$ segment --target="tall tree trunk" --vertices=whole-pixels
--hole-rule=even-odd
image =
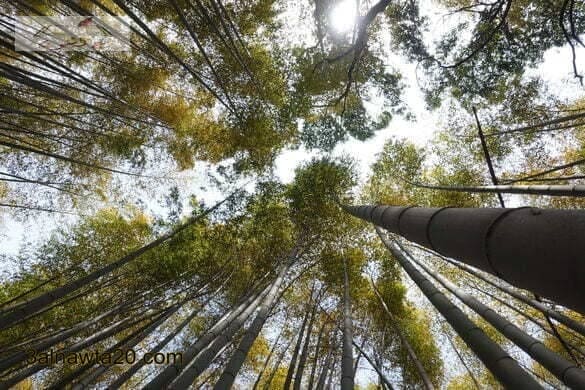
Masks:
[[[306,337],[301,351],[297,370],[296,370],[294,382],[293,387],[294,390],[300,390],[303,374],[304,371],[308,353],[312,330],[320,299],[320,296],[315,298],[315,301],[307,327]]]
[[[412,185],[421,188],[436,190],[455,192],[480,193],[495,193],[524,194],[551,196],[585,197],[585,185],[574,184],[562,185],[496,185],[474,186],[461,186],[431,185],[412,182],[408,183]]]
[[[353,332],[351,306],[347,259],[344,258],[344,304],[343,337],[343,345],[341,369],[341,390],[353,390],[354,384],[353,359],[353,351],[352,347],[353,337]]]
[[[292,343],[292,339],[290,339],[280,353],[277,358],[274,365],[268,378],[265,382],[262,390],[266,390],[270,388],[270,385],[280,366],[285,356],[288,349]]]
[[[502,316],[472,296],[458,288],[457,286],[445,278],[437,272],[432,270],[423,263],[413,258],[398,242],[397,244],[405,255],[406,254],[405,258],[408,262],[408,257],[428,274],[432,277],[490,324],[502,334],[532,357],[562,382],[571,388],[585,388],[585,372],[573,363],[549,349],[540,341],[526,333]]]
[[[538,310],[544,314],[556,320],[572,330],[585,337],[585,324],[579,322],[574,319],[556,311],[539,302],[516,291],[500,281],[488,279],[479,272],[463,263],[456,262],[444,256],[441,256],[442,259],[487,283],[508,294],[522,302]]]
[[[392,328],[396,331],[402,343],[406,349],[409,356],[413,362],[421,378],[426,389],[435,389],[430,378],[419,359],[407,338],[402,331],[396,319],[387,306],[382,297],[377,287],[372,278],[370,278],[371,283],[374,291],[380,302],[383,308],[390,320]]]
[[[269,364],[270,360],[272,357],[278,346],[278,344],[284,332],[285,328],[284,325],[283,327],[276,338],[262,367],[253,386],[253,390],[256,390],[260,382],[263,375],[264,375],[265,371]]]
[[[322,324],[318,333],[317,341],[315,349],[315,352],[312,364],[309,380],[308,389],[312,389],[314,381],[314,378],[316,371],[318,363],[319,356],[321,344],[321,342],[325,328],[328,322],[324,321],[323,320],[323,324]]]
[[[321,390],[324,389],[329,371],[331,369],[333,352],[333,347],[330,347],[329,351],[323,365],[316,387],[317,390]]]
[[[372,360],[372,359],[357,343],[353,342],[354,345],[359,352],[365,357],[368,362],[374,369],[377,373],[379,377],[385,385],[387,387],[390,389],[394,389],[392,385],[384,373],[383,374],[382,368],[380,362]]]
[[[63,286],[54,289],[41,295],[14,307],[6,309],[11,311],[0,316],[0,330],[8,327],[25,317],[29,316],[39,311],[44,307],[69,294],[93,282],[130,262],[149,250],[156,247],[172,238],[180,232],[197,222],[218,208],[224,203],[236,195],[237,191],[198,215],[190,218],[184,223],[180,225],[168,233],[140,248],[107,265]]]
[[[194,343],[184,351],[181,362],[176,362],[168,366],[147,384],[143,389],[155,390],[167,387],[170,382],[180,374],[182,370],[190,364],[200,353],[204,348],[208,349],[221,332],[225,329],[243,313],[247,308],[251,307],[255,308],[257,303],[263,295],[263,292],[251,294],[243,299],[231,310],[226,313],[208,330]],[[247,317],[244,312],[244,316]]]
[[[305,314],[298,334],[297,341],[293,350],[290,362],[288,367],[287,374],[283,388],[286,390],[290,389],[296,367],[298,356],[302,343],[302,341],[307,323],[309,318],[310,312],[307,310]],[[311,301],[314,290],[315,283],[311,290]]]
[[[518,287],[523,288],[552,299],[578,312],[585,313],[585,262],[581,260],[585,250],[585,242],[582,238],[582,231],[585,226],[585,210],[562,210],[529,208],[507,209],[430,208],[375,206],[344,207],[345,210],[354,215],[446,256],[455,258],[499,277]],[[551,257],[555,259],[555,264],[550,262]]]
[[[423,293],[490,371],[499,382],[507,388],[540,389],[541,387],[528,373],[523,370],[515,360],[511,357],[496,343],[492,340],[456,306],[419,271],[409,262],[398,246],[388,241],[382,234],[381,229],[375,228],[384,244]]]
[[[264,299],[253,322],[246,331],[234,354],[227,363],[225,369],[213,389],[217,390],[232,388],[231,387],[247,356],[254,342],[260,333],[273,306],[277,303],[278,293],[281,288],[284,279],[295,257],[293,256],[288,259],[287,263],[282,265],[279,273],[275,281],[272,285],[270,290]]]

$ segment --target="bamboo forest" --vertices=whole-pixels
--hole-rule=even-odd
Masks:
[[[342,389],[585,389],[585,2],[573,0],[0,0],[0,389]]]

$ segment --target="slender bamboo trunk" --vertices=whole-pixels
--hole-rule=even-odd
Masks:
[[[568,115],[551,120],[538,123],[539,124],[533,125],[525,126],[509,130],[500,131],[495,133],[484,134],[486,136],[496,136],[504,134],[519,132],[524,132],[533,130],[548,126],[578,119],[585,117],[585,113],[574,114]]]
[[[358,352],[358,353],[353,366],[354,379],[355,381],[355,376],[357,372],[361,358],[364,355],[360,352]],[[365,345],[366,341],[366,338],[364,337],[360,346],[360,347],[362,350]]]
[[[56,383],[52,384],[47,390],[53,390],[62,389],[73,382],[77,378],[97,363],[93,359],[90,362],[78,368],[64,377],[59,379]],[[161,316],[165,313],[158,312],[153,314],[147,318],[143,318],[140,322],[147,320],[147,323],[137,329],[109,348],[104,351],[104,354],[111,353],[122,346],[130,340],[140,333],[151,324],[157,320]]]
[[[287,374],[283,388],[287,390],[290,388],[296,366],[298,356],[302,343],[302,341],[306,326],[309,316],[309,310],[305,314],[298,334],[297,341],[293,350],[290,362],[288,367]],[[313,288],[311,294],[311,296],[313,292]]]
[[[260,333],[272,308],[277,304],[278,293],[281,288],[284,278],[289,270],[292,263],[296,256],[292,255],[288,260],[287,263],[282,265],[279,274],[270,289],[258,311],[257,315],[252,323],[246,331],[234,354],[227,363],[226,367],[214,387],[214,390],[218,390],[231,388],[235,379],[243,364],[254,342]]]
[[[336,360],[335,362],[334,360],[332,363],[332,366],[329,372],[329,377],[328,375],[327,383],[325,387],[325,389],[330,390],[332,389],[333,378],[336,376],[337,364]]]
[[[266,369],[269,364],[270,360],[272,357],[278,346],[280,339],[284,332],[285,328],[284,326],[279,333],[272,346],[266,359],[261,369],[253,386],[253,390],[256,390]]]
[[[480,273],[465,264],[453,261],[446,257],[441,256],[444,260],[489,284],[508,294],[522,302],[536,309],[550,317],[558,321],[570,329],[585,337],[585,324],[579,322],[574,319],[556,311],[539,302],[520,293],[500,282],[496,280],[491,280],[487,278]]]
[[[354,386],[353,357],[353,351],[352,347],[353,337],[353,332],[351,306],[347,260],[344,258],[343,262],[344,270],[344,304],[343,337],[343,347],[341,369],[341,390],[352,390]]]
[[[500,304],[508,308],[536,325],[545,332],[552,336],[556,338],[556,334],[545,324],[536,318],[529,314],[515,307],[506,301],[500,298],[481,288],[475,283],[471,288],[475,289],[495,300]],[[585,357],[585,352],[576,347],[573,343],[565,340],[566,343],[573,353],[579,354],[582,358]]]
[[[122,312],[129,307],[127,303],[123,303],[95,317],[81,322],[68,329],[45,339],[32,345],[27,346],[27,350],[17,352],[5,358],[0,361],[0,372],[5,370],[14,365],[26,360],[28,350],[33,350],[39,353],[48,349],[57,344],[66,340],[73,335],[111,316],[115,316],[122,313]],[[128,318],[121,320],[123,322],[128,322]]]
[[[437,190],[456,192],[479,193],[495,193],[524,194],[536,195],[555,196],[585,197],[585,185],[573,184],[575,185],[497,185],[475,186],[456,186],[430,185],[418,183],[410,183],[416,187]]]
[[[331,367],[332,361],[333,349],[331,346],[322,368],[316,387],[317,390],[320,390],[325,389],[324,388],[329,371]]]
[[[303,374],[304,371],[308,353],[312,330],[319,303],[320,297],[317,297],[311,313],[311,315],[308,323],[306,335],[301,352],[297,370],[296,371],[293,386],[293,390],[300,390]]]
[[[474,384],[478,390],[481,390],[481,387],[474,374],[463,358],[463,357],[460,353],[451,339],[447,334],[446,337],[448,340],[453,350],[456,354],[474,383]]]
[[[502,316],[469,294],[463,291],[436,271],[432,270],[423,263],[415,259],[398,243],[397,244],[403,253],[428,274],[494,327],[502,334],[523,350],[535,360],[541,364],[562,382],[571,388],[581,388],[585,389],[585,371],[581,370],[578,366],[562,357],[546,347],[543,343],[526,333]]]
[[[277,358],[268,378],[265,382],[262,390],[266,390],[270,388],[270,385],[276,374],[280,365],[282,362],[288,349],[292,343],[293,338],[292,340],[291,338],[287,343],[286,345],[281,351]]]
[[[375,228],[384,244],[419,288],[478,357],[492,373],[497,380],[505,386],[511,388],[534,389],[542,388],[531,376],[520,367],[516,361],[512,358],[496,343],[492,340],[419,271],[409,262],[398,246],[388,241],[382,234],[381,229]]]
[[[127,319],[121,320],[76,343],[56,352],[66,354],[70,353],[77,352],[82,350],[108,338],[126,329],[155,316],[160,313],[156,312],[149,315],[142,316],[136,320],[130,321]],[[26,378],[46,368],[47,366],[41,363],[25,368],[6,380],[7,381],[0,382],[0,389],[9,388]],[[85,369],[92,366],[82,366],[85,368],[77,370],[70,375],[81,375],[85,370]],[[59,381],[70,381],[69,376],[65,377]],[[76,376],[72,376],[71,379],[72,379]]]
[[[382,297],[377,287],[372,278],[370,278],[371,283],[374,291],[391,322],[391,325],[398,335],[402,343],[406,349],[409,356],[412,360],[417,370],[426,389],[430,390],[435,388],[434,387],[430,378],[424,367],[415,352],[407,338],[400,328],[398,323],[396,319],[387,306]]]
[[[579,159],[574,161],[564,164],[556,166],[552,168],[533,174],[519,178],[507,180],[504,181],[504,184],[511,184],[539,177],[562,170],[574,167],[585,163],[585,159]]]
[[[193,298],[189,297],[171,306],[164,310],[160,317],[124,343],[121,349],[125,353],[126,351],[131,349],[151,334],[165,321],[177,312],[187,302]],[[111,365],[105,365],[101,364],[96,370],[79,381],[77,385],[72,388],[75,390],[79,390],[84,388],[90,384],[93,381],[106,372],[111,368]],[[196,309],[195,313],[199,311]],[[190,315],[188,319],[192,318]],[[202,288],[198,290],[204,289]]]
[[[183,305],[176,305],[164,311],[157,319],[147,326],[143,328],[131,338],[120,346],[120,350],[125,353],[132,348],[149,335],[177,311]],[[100,364],[95,370],[77,381],[76,385],[72,387],[72,390],[81,390],[87,387],[112,367],[111,365]]]
[[[171,381],[179,375],[183,369],[189,365],[204,349],[208,350],[211,345],[221,332],[225,329],[235,320],[250,306],[255,307],[256,303],[264,295],[262,293],[254,293],[244,298],[231,310],[227,312],[194,343],[183,352],[182,361],[169,365],[147,384],[143,389],[156,390],[167,387]]]
[[[315,375],[318,362],[321,344],[321,342],[327,321],[323,321],[323,324],[322,324],[318,333],[317,341],[315,349],[315,352],[313,360],[310,374],[309,378],[308,389],[312,389],[314,381],[314,377]]]
[[[353,344],[360,353],[365,357],[368,362],[374,369],[377,373],[380,378],[383,382],[389,389],[393,389],[392,385],[386,376],[377,362],[373,360],[372,359],[363,349],[352,340]]]
[[[182,371],[171,383],[168,387],[170,389],[185,389],[200,375],[209,367],[212,362],[222,349],[225,346],[230,342],[246,321],[257,309],[270,290],[270,285],[263,293],[247,307],[216,336],[212,343],[202,349],[200,353],[194,358],[193,362]]]
[[[6,310],[12,310],[0,316],[0,330],[9,327],[23,318],[31,315],[39,311],[44,307],[69,294],[93,282],[130,262],[149,250],[156,247],[169,240],[180,232],[197,222],[218,208],[224,203],[236,195],[236,191],[210,208],[196,216],[189,218],[186,222],[164,235],[144,246],[107,265],[63,286],[54,289],[15,307]]]

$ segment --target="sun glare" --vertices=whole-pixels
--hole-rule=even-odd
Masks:
[[[341,0],[333,9],[330,15],[330,21],[335,30],[340,33],[345,33],[350,31],[353,27],[355,22],[356,16],[356,4],[355,0]]]

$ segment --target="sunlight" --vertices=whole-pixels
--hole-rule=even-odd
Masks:
[[[344,33],[349,32],[353,28],[356,18],[356,4],[354,0],[343,0],[335,6],[330,15],[330,21],[335,30],[340,33]]]

